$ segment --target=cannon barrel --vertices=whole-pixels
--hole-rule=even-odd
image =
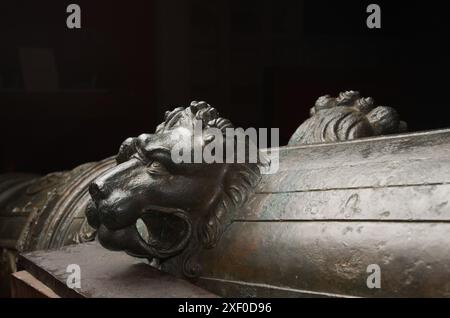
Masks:
[[[79,243],[94,239],[94,231],[86,222],[84,211],[89,198],[88,186],[95,178],[115,164],[114,159],[107,159],[99,162],[84,164],[70,171],[52,173],[42,177],[36,175],[16,174],[0,175],[0,296],[5,296],[9,294],[9,273],[16,271],[16,259],[17,253],[29,251],[52,249],[60,248],[65,245]]]
[[[145,134],[125,140],[115,160],[111,158],[95,163],[88,163],[67,172],[57,172],[41,177],[30,175],[0,176],[0,248],[1,288],[7,289],[6,276],[15,270],[17,252],[53,249],[94,239],[96,231],[87,224],[86,213],[92,226],[99,229],[99,241],[108,248],[124,250],[133,255],[161,260],[163,270],[189,278],[222,296],[305,296],[309,295],[362,296],[450,296],[447,231],[449,214],[447,192],[450,179],[449,158],[449,130],[338,142],[345,140],[402,132],[406,127],[393,108],[375,105],[373,98],[361,98],[358,91],[347,91],[334,98],[327,95],[320,97],[311,109],[311,117],[300,126],[289,142],[290,146],[280,148],[280,169],[277,173],[263,176],[260,184],[257,164],[242,164],[231,167],[209,166],[208,178],[199,178],[205,171],[185,167],[173,176],[160,165],[151,168],[164,174],[178,186],[166,187],[164,182],[141,171],[134,175],[135,163],[145,163],[143,147],[163,146],[168,149],[194,131],[198,118],[223,132],[233,125],[207,103],[194,101],[186,108],[180,107],[168,112],[154,134]],[[366,283],[367,269],[374,267],[383,273],[382,289],[370,289]],[[141,205],[150,208],[152,216],[142,214],[144,226],[133,228],[133,217],[147,212],[134,208]],[[92,205],[87,187],[91,184]],[[110,189],[121,190],[111,196]]]
[[[218,294],[226,296],[358,296],[441,297],[450,296],[450,130],[436,131],[356,140],[339,143],[310,145],[280,148],[280,170],[275,174],[265,176],[250,200],[236,215],[233,222],[215,248],[203,252],[200,258],[203,274],[197,283]],[[380,268],[381,288],[369,288],[367,284],[373,263]]]
[[[450,129],[428,132],[370,138],[336,143],[283,147],[279,148],[280,168],[276,174],[265,175],[248,202],[238,211],[216,247],[202,251],[199,258],[203,273],[194,283],[223,296],[450,296],[450,207],[448,201],[450,186]],[[42,177],[27,175],[3,176],[0,180],[0,244],[2,248],[2,276],[14,270],[16,252],[58,248],[64,245],[93,240],[93,230],[87,225],[84,212],[89,196],[87,189],[90,182],[115,165],[115,161],[111,158],[97,163],[88,163],[68,172],[55,173]],[[381,277],[381,288],[369,288],[367,284],[369,264],[379,266]],[[177,261],[177,257],[162,264],[162,269],[170,272]],[[9,280],[1,278],[3,284]]]

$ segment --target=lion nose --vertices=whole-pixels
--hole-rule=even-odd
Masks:
[[[89,186],[89,192],[94,201],[97,201],[105,198],[105,195],[103,189],[103,184],[96,181],[93,181]]]

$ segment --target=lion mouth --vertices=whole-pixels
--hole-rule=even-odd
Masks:
[[[158,250],[161,258],[172,256],[178,253],[185,248],[191,237],[192,233],[192,224],[190,218],[186,212],[180,209],[175,209],[164,207],[152,206],[147,208],[141,216],[136,222],[136,228],[142,241],[148,245]]]
[[[103,246],[111,250],[123,250],[132,256],[146,258],[156,258],[162,260],[178,254],[186,247],[192,235],[192,224],[189,216],[184,210],[157,206],[149,206],[143,212],[133,225],[125,227],[120,229],[112,230],[101,224],[98,228],[98,239]]]

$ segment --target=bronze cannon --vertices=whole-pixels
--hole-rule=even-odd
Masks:
[[[133,256],[147,258],[153,266],[194,283],[221,296],[260,297],[350,296],[387,297],[411,296],[420,297],[450,296],[450,249],[448,240],[450,161],[450,130],[399,134],[407,127],[390,107],[375,107],[373,100],[351,91],[334,98],[327,96],[319,98],[311,112],[311,118],[301,125],[286,147],[261,149],[261,158],[277,153],[280,167],[274,174],[260,174],[262,161],[226,164],[175,164],[170,157],[171,148],[191,140],[196,121],[223,131],[232,126],[231,122],[219,116],[218,112],[205,102],[193,102],[189,107],[167,112],[163,123],[158,126],[155,133],[127,139],[122,145],[116,157],[81,166],[69,172],[58,173],[39,178],[35,176],[4,177],[1,181],[0,208],[0,238],[4,275],[14,269],[14,256],[16,252],[57,248],[64,245],[92,240],[96,234],[101,244],[109,249],[122,250]],[[375,268],[381,272],[381,286],[368,287],[369,268]],[[204,134],[197,142],[204,148],[212,139]]]

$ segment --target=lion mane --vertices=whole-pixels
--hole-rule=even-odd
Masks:
[[[234,211],[244,204],[252,190],[258,183],[261,177],[260,174],[259,163],[229,163],[227,167],[222,186],[221,199],[202,222],[197,226],[197,233],[199,242],[206,248],[213,248],[218,242],[227,225],[232,221],[232,216]],[[211,128],[218,128],[225,135],[226,129],[234,127],[229,120],[221,117],[215,108],[203,101],[193,101],[188,108],[179,107],[165,113],[165,117],[164,122],[157,126],[156,134],[164,132],[181,125],[190,129],[193,129],[195,121],[201,121],[203,125],[204,129]]]

